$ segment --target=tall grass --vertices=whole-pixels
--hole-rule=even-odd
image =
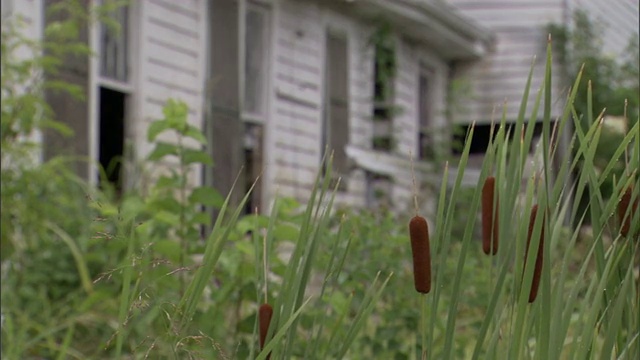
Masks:
[[[77,177],[56,177],[52,164],[20,172],[3,170],[3,208],[12,203],[10,219],[3,214],[3,239],[15,245],[15,252],[3,258],[2,291],[2,356],[7,359],[52,358],[138,358],[367,359],[371,358],[432,359],[640,359],[640,301],[637,266],[640,262],[640,213],[634,205],[639,197],[640,125],[635,121],[604,167],[594,162],[604,123],[601,108],[578,115],[573,105],[581,75],[576,78],[560,118],[551,118],[551,100],[561,95],[551,93],[551,51],[549,45],[542,88],[531,90],[532,66],[516,122],[509,128],[505,115],[495,124],[477,185],[470,190],[461,186],[475,129],[469,129],[455,176],[445,164],[435,210],[428,217],[431,272],[428,291],[415,292],[408,223],[411,216],[348,211],[334,208],[336,188],[331,188],[331,157],[326,158],[328,174],[319,173],[306,204],[276,196],[268,214],[241,215],[252,190],[236,205],[221,199],[215,224],[210,224],[200,206],[218,204],[217,193],[185,187],[189,164],[208,162],[201,150],[156,142],[156,160],[187,153],[191,155],[173,176],[160,178],[151,194],[127,194],[117,203],[100,190],[88,189]],[[151,141],[162,131],[176,131],[204,143],[202,134],[186,125],[186,105],[169,102],[164,120],[153,123]],[[488,177],[494,177],[492,239],[485,255],[478,218],[483,200],[482,187]],[[266,302],[273,310],[267,330],[260,323],[259,308]],[[542,118],[542,136],[533,157],[529,150],[534,144],[534,124]],[[613,196],[607,197],[601,190],[603,183],[614,176]],[[536,298],[530,297],[532,284],[539,282]],[[199,224],[211,229],[199,239]],[[625,172],[615,172],[619,162],[626,162]],[[566,134],[571,139],[567,147],[559,145]],[[592,225],[588,234],[581,229],[586,220]],[[527,103],[531,91],[537,91],[534,103]],[[578,205],[585,196],[589,199],[587,209]],[[69,215],[55,212],[56,208],[68,209]],[[44,260],[52,253],[54,266]]]
[[[603,126],[603,115],[583,114],[590,125],[587,132],[581,131],[580,118],[573,108],[575,90],[582,79],[578,76],[566,103],[563,115],[557,119],[551,119],[552,96],[551,91],[551,50],[549,45],[543,86],[538,90],[536,101],[531,105],[530,118],[526,118],[532,73],[529,77],[516,124],[508,131],[505,116],[494,126],[495,136],[488,148],[477,185],[467,205],[472,215],[478,213],[483,184],[488,176],[495,176],[495,182],[500,245],[496,257],[486,256],[477,270],[486,277],[490,287],[489,296],[482,301],[484,311],[471,353],[455,346],[460,323],[465,321],[458,309],[466,302],[464,287],[474,285],[464,281],[469,272],[465,267],[467,258],[482,250],[475,235],[476,217],[467,218],[452,278],[445,278],[445,266],[457,241],[452,234],[454,213],[459,210],[457,199],[468,158],[470,140],[473,136],[473,126],[469,131],[453,187],[441,190],[439,204],[434,216],[435,233],[432,239],[434,262],[434,291],[429,297],[431,323],[426,327],[429,334],[426,349],[429,358],[518,359],[561,359],[610,358],[631,359],[640,357],[640,318],[637,266],[640,260],[639,254],[640,214],[630,206],[626,212],[632,228],[625,236],[621,234],[621,223],[616,214],[619,202],[626,190],[633,188],[633,198],[638,199],[637,183],[639,158],[640,128],[637,122],[632,126],[603,170],[597,168],[593,160]],[[605,199],[600,189],[616,163],[626,160],[626,170],[617,178],[613,196]],[[533,139],[533,126],[541,109],[543,127],[541,141],[532,160],[528,155]],[[560,153],[560,140],[568,129],[574,129],[568,153]],[[580,229],[588,213],[591,217],[592,235],[580,236]],[[578,212],[577,202],[585,192],[590,198],[587,211]],[[436,330],[436,317],[446,316],[445,330]],[[537,251],[526,251],[537,248],[544,239],[541,262],[536,266]],[[571,255],[578,252],[585,256],[572,265]],[[538,297],[532,296],[532,284],[539,280]],[[531,216],[532,208],[537,208],[538,216]],[[529,175],[525,171],[528,164],[533,170]],[[445,167],[443,185],[449,173]],[[540,276],[535,270],[542,264]]]

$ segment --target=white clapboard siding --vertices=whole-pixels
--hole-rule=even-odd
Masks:
[[[278,188],[278,194],[293,196],[302,200],[307,199],[320,166],[324,146],[321,142],[323,111],[325,51],[326,30],[333,28],[347,35],[349,72],[349,143],[370,148],[373,82],[373,51],[365,45],[370,34],[370,28],[356,20],[310,2],[282,1],[274,5],[274,29],[272,63],[273,100],[270,109],[270,134],[267,138],[267,155],[271,177],[266,183],[264,191],[273,195]],[[336,204],[364,206],[366,185],[363,171],[355,169],[342,180],[347,190],[336,195]]]
[[[206,73],[206,23],[207,0],[170,1],[166,0],[145,0],[139,2],[139,29],[137,41],[139,45],[139,58],[135,65],[136,80],[134,97],[136,104],[135,134],[138,156],[144,158],[152,148],[146,141],[146,132],[151,122],[162,117],[162,108],[167,100],[171,98],[183,101],[189,106],[188,122],[198,128],[202,127],[204,91],[204,81]],[[199,183],[199,169],[194,175],[190,182]]]
[[[602,44],[604,52],[615,57],[623,52],[629,43],[630,37],[634,34],[638,35],[639,19],[639,4],[638,0],[570,0],[569,5],[573,10],[580,9],[585,10],[589,15],[591,19],[596,21],[604,27],[602,36],[603,42]]]
[[[505,104],[507,109],[506,115],[507,121],[514,121],[517,116],[533,58],[536,57],[533,82],[528,101],[532,105],[544,76],[547,36],[545,29],[547,25],[553,22],[559,23],[564,20],[563,4],[561,0],[528,1],[484,0],[474,1],[464,0],[448,0],[464,14],[492,30],[495,35],[494,50],[477,63],[462,70],[457,74],[458,78],[469,82],[472,92],[464,103],[465,111],[456,111],[457,116],[453,120],[457,123],[488,123],[494,118],[500,118]],[[552,80],[554,99],[562,98],[566,89],[560,81],[558,64],[554,63],[555,70],[552,74]],[[556,101],[552,107],[552,116],[559,115],[563,105],[563,101]]]
[[[266,157],[270,170],[267,174],[270,178],[265,181],[263,190],[271,200],[277,191],[279,195],[295,197],[302,200],[308,199],[313,181],[320,166],[321,151],[320,136],[322,113],[323,39],[323,33],[318,13],[318,5],[293,1],[281,1],[273,4],[273,34],[271,44],[272,101],[269,110],[269,130],[266,140]]]
[[[418,118],[418,98],[419,60],[415,50],[404,42],[398,42],[396,54],[397,62],[397,72],[395,80],[395,104],[399,110],[399,114],[394,117],[393,121],[394,135],[397,145],[395,149],[400,155],[409,157],[409,153],[414,153],[417,148]]]
[[[372,29],[364,24],[354,21],[349,45],[350,57],[350,65],[349,69],[350,79],[349,99],[351,132],[350,137],[350,141],[353,145],[364,148],[371,148],[371,139],[373,135],[373,125],[372,121],[373,109],[373,103],[372,101],[373,93],[374,52],[372,47],[368,45],[368,40],[371,33]]]
[[[419,148],[418,136],[419,132],[419,77],[422,66],[431,73],[430,84],[430,105],[431,109],[430,120],[435,132],[447,124],[445,112],[448,70],[448,65],[430,49],[419,45],[411,45],[402,40],[397,48],[398,70],[395,85],[395,103],[399,108],[400,114],[394,118],[394,133],[398,142],[395,151],[402,160],[394,163],[392,194],[392,199],[395,209],[399,211],[408,210],[408,206],[412,206],[413,188],[413,177],[409,159],[411,154],[416,161]],[[417,177],[421,177],[418,172]]]

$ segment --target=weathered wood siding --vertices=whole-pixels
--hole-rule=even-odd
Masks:
[[[420,62],[416,49],[398,38],[396,49],[397,69],[395,80],[395,105],[399,112],[393,119],[393,138],[395,142],[394,153],[401,158],[408,160],[411,153],[416,158],[418,146],[419,116],[418,109],[419,104],[418,93],[418,82],[420,71]],[[392,203],[401,208],[411,203],[411,199],[413,192],[411,168],[409,162],[405,161],[403,165],[397,164],[393,176],[391,195]]]
[[[329,9],[324,9],[321,14],[323,21],[324,35],[328,30],[342,32],[347,38],[347,50],[348,58],[344,60],[349,64],[348,72],[349,126],[349,145],[367,149],[371,149],[372,123],[372,117],[373,105],[372,101],[373,83],[373,48],[368,45],[368,39],[372,29],[359,21]],[[347,177],[342,179],[345,185],[345,191],[338,194],[336,198],[337,203],[341,205],[364,206],[366,202],[366,181],[364,169],[353,166]],[[350,159],[349,163],[355,165],[354,160]]]
[[[639,20],[639,4],[638,0],[569,0],[567,4],[570,11],[581,9],[585,10],[589,15],[591,19],[599,23],[603,26],[603,39],[602,48],[604,53],[616,57],[624,51],[629,43],[631,37],[638,34]]]
[[[448,0],[466,15],[495,32],[495,49],[480,61],[466,66],[458,66],[456,77],[471,86],[471,93],[454,95],[464,98],[464,110],[457,109],[454,123],[490,122],[492,118],[501,119],[503,104],[507,107],[506,116],[507,120],[512,121],[516,119],[534,56],[536,57],[529,104],[533,104],[537,91],[541,86],[544,74],[547,35],[545,29],[546,25],[552,22],[560,23],[564,20],[563,0],[534,1],[530,0]],[[558,72],[554,71],[552,81],[555,100],[561,98],[568,90],[560,82]],[[559,114],[563,104],[561,100],[554,103],[552,107],[554,116]]]
[[[139,3],[139,29],[135,43],[139,46],[138,61],[134,62],[135,67],[133,80],[134,86],[135,116],[132,120],[135,124],[131,134],[135,141],[138,159],[146,156],[151,149],[146,140],[146,132],[150,123],[163,117],[162,109],[167,100],[172,98],[184,101],[190,107],[188,120],[192,125],[202,128],[203,118],[203,102],[205,98],[204,85],[206,74],[205,63],[206,59],[207,0],[170,1],[166,0],[146,0]],[[197,184],[200,180],[200,168],[193,176],[192,181]],[[162,139],[170,142],[170,136]]]
[[[267,126],[266,161],[270,178],[265,183],[271,189],[264,189],[272,201],[276,193],[301,199],[306,199],[313,184],[314,177],[319,167],[320,147],[321,106],[323,39],[322,28],[317,14],[318,6],[291,1],[275,2],[273,7],[272,38],[272,89],[269,118]]]
[[[544,28],[550,23],[565,24],[570,21],[575,10],[584,9],[592,19],[603,25],[603,49],[605,53],[615,57],[620,55],[629,43],[631,36],[638,33],[638,0],[547,0],[543,1],[521,0],[448,0],[466,15],[495,31],[496,42],[494,51],[479,63],[461,67],[457,75],[461,79],[466,78],[472,85],[471,99],[466,99],[468,108],[458,113],[454,121],[461,123],[469,123],[473,121],[485,122],[490,120],[492,112],[496,110],[496,117],[500,117],[503,103],[507,104],[507,119],[512,120],[516,118],[532,59],[535,54],[536,60],[531,94],[528,100],[531,105],[535,98],[535,91],[540,88],[544,74],[545,47],[547,35]],[[554,71],[552,81],[554,94],[553,115],[559,115],[569,86],[558,75],[559,71]],[[557,70],[558,64],[554,63]]]
[[[433,133],[434,145],[437,146],[441,136],[447,136],[446,99],[447,79],[449,68],[446,62],[431,49],[402,40],[397,48],[398,66],[398,73],[396,79],[396,97],[395,102],[400,110],[400,114],[394,118],[394,124],[395,136],[398,142],[394,152],[402,159],[396,166],[392,200],[398,211],[408,210],[413,204],[414,187],[411,169],[410,158],[419,163],[419,147],[420,115],[419,80],[423,67],[431,73],[429,91],[429,116]],[[427,174],[423,171],[427,163],[423,163],[414,170],[417,183],[425,183]],[[437,149],[433,149],[437,154],[445,149]],[[423,196],[427,194],[420,192]]]
[[[418,149],[418,81],[421,62],[434,71],[434,125],[441,126],[446,123],[444,111],[448,65],[434,53],[418,45],[408,43],[396,33],[398,74],[395,80],[395,103],[402,111],[393,119],[394,151],[386,152],[372,150],[373,118],[373,75],[374,53],[369,41],[373,27],[357,19],[312,2],[285,1],[274,3],[273,70],[273,96],[270,111],[266,151],[269,178],[265,182],[267,197],[272,200],[277,188],[279,195],[295,196],[303,201],[307,199],[320,164],[324,146],[321,142],[324,96],[325,48],[326,33],[330,29],[346,35],[348,50],[349,75],[349,143],[347,152],[353,167],[342,181],[346,184],[345,189],[337,194],[336,203],[354,206],[363,206],[367,204],[368,189],[367,172],[388,176],[391,183],[388,196],[397,210],[405,209],[411,202],[413,188],[409,154],[416,154]]]
[[[349,70],[349,143],[360,147],[370,147],[370,128],[372,81],[372,52],[366,48],[366,26],[312,3],[303,3],[292,1],[283,1],[274,4],[273,69],[273,97],[269,120],[266,153],[269,178],[264,184],[271,200],[277,189],[278,194],[297,197],[303,201],[308,198],[316,175],[320,168],[325,145],[321,143],[323,118],[325,45],[327,29],[331,28],[345,32],[347,39]],[[337,195],[337,202],[352,205],[363,205],[365,193],[364,173],[360,170],[354,170],[342,181],[346,183],[346,191]]]

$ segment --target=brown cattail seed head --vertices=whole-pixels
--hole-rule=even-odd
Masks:
[[[259,333],[260,349],[263,349],[266,342],[266,339],[269,327],[273,312],[272,306],[264,302],[259,308],[258,321],[259,319]]]
[[[498,205],[497,198],[494,203],[495,183],[495,177],[491,176],[486,179],[482,189],[482,243],[484,254],[496,254],[498,249]]]
[[[633,186],[629,185],[625,190],[621,197],[620,201],[618,205],[618,217],[621,224],[620,232],[623,236],[627,237],[631,227],[631,220],[634,216],[635,212],[637,211],[639,199],[637,197],[631,206],[631,199],[633,191]]]
[[[427,294],[431,288],[431,267],[430,250],[428,225],[424,217],[416,216],[410,220],[409,226],[413,261],[414,283],[416,291]]]
[[[529,297],[529,303],[533,302],[537,296],[540,280],[543,261],[544,237],[544,217],[543,219],[542,226],[540,232],[540,237],[538,249],[532,281],[531,286]],[[532,235],[534,230],[536,218],[537,217],[538,205],[533,205],[530,216],[530,221],[528,231],[527,245],[525,253],[525,268]]]

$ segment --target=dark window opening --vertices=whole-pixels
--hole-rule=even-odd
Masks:
[[[490,124],[482,124],[480,125],[476,124],[470,146],[470,154],[485,154],[490,142],[491,126]],[[458,155],[462,153],[466,143],[466,139],[470,129],[471,125],[461,125],[454,130],[453,139],[453,153]]]
[[[485,154],[489,146],[491,133],[491,124],[476,124],[470,147],[470,154]],[[463,152],[466,138],[471,126],[472,125],[460,125],[454,127],[452,153],[459,156]],[[542,135],[542,122],[535,122],[532,140],[529,152],[535,151],[536,139]],[[515,134],[515,124],[511,123],[506,124],[506,129],[509,141],[515,138],[519,139],[522,134]],[[498,130],[498,125],[494,125],[495,127],[493,136],[496,137]],[[525,124],[523,128],[525,133],[527,125]],[[553,121],[550,126],[553,130]]]
[[[245,130],[244,155],[245,166],[244,169],[244,193],[248,192],[256,181],[256,183],[250,196],[244,207],[244,214],[246,215],[255,213],[256,209],[261,209],[261,175],[263,164],[262,156],[263,130],[262,125],[247,124]]]
[[[372,143],[374,149],[390,151],[393,147],[392,134],[393,107],[394,91],[394,83],[396,67],[395,52],[392,47],[379,44],[375,47],[374,70],[374,92],[373,96],[374,102],[373,118],[374,122],[374,131]]]
[[[118,193],[121,193],[123,185],[122,172],[122,166],[124,149],[125,129],[125,109],[126,95],[121,92],[101,87],[99,90],[100,107],[99,130],[99,161],[106,174],[106,180],[113,185]],[[100,176],[100,182],[104,181]]]
[[[254,165],[254,150],[245,148],[244,154],[245,158],[245,165],[247,170],[246,172],[244,188],[244,193],[247,193],[251,188],[254,179],[252,179],[250,168],[251,170]],[[243,211],[246,216],[255,212],[256,205],[251,198],[245,203],[244,211]]]

